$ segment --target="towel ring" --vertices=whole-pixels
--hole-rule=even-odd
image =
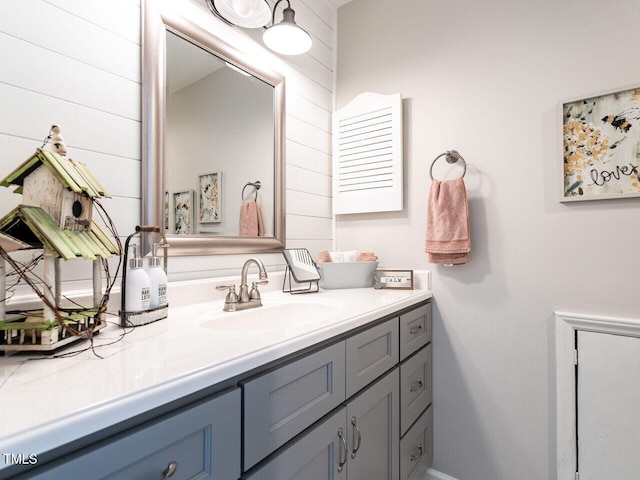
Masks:
[[[449,164],[453,164],[458,162],[458,160],[462,161],[463,167],[464,169],[461,177],[465,177],[467,167],[466,162],[462,156],[455,150],[451,150],[443,153],[439,155],[432,161],[429,172],[431,180],[434,180],[433,173],[433,167],[437,160],[444,156],[446,160]]]
[[[245,201],[244,200],[245,196],[244,195],[245,189],[250,186],[254,188],[255,192],[255,196],[254,201],[257,201],[257,197],[258,191],[261,187],[261,182],[259,181],[255,181],[257,182],[249,182],[243,187],[241,195],[241,200]]]

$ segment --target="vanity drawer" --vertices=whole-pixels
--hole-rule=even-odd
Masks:
[[[175,462],[177,468],[173,478],[194,479],[236,480],[240,475],[240,389],[235,389],[211,399],[144,424],[96,446],[86,448],[18,478],[43,480],[78,479],[102,479],[117,480],[161,478],[171,462]]]
[[[249,469],[265,457],[301,432],[345,400],[345,342],[342,341],[270,372],[250,379],[242,383],[244,412],[244,471]]]
[[[412,310],[400,316],[400,360],[403,360],[418,350],[431,341],[432,333],[431,304],[429,303],[414,310]]]
[[[354,394],[383,374],[398,363],[398,322],[396,317],[351,337],[346,340],[346,394],[347,398]]]
[[[400,480],[422,480],[426,472],[431,465],[433,460],[433,413],[431,405],[410,429],[406,435],[400,440]]]
[[[401,435],[404,435],[410,427],[428,406],[432,400],[432,346],[431,343],[400,365],[401,413]]]

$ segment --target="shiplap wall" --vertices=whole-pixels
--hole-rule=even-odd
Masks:
[[[85,162],[114,197],[104,202],[122,237],[131,232],[140,219],[141,97],[140,72],[140,0],[21,0],[4,6],[0,20],[0,51],[5,59],[0,70],[0,103],[3,107],[0,117],[0,175],[4,176],[40,146],[52,123],[62,125],[70,157]],[[204,0],[174,0],[171,4],[236,48],[257,57],[286,76],[286,179],[287,247],[308,247],[313,253],[330,248],[332,239],[331,200],[331,114],[333,102],[333,58],[336,9],[324,0],[299,0],[294,3],[297,21],[312,34],[314,45],[308,54],[283,60],[261,46],[260,32],[231,28],[211,15]],[[247,256],[173,257],[169,265],[170,280],[236,274]],[[64,291],[88,285],[91,269],[87,262],[71,262],[63,268]],[[21,200],[9,189],[0,189],[0,216]],[[280,269],[283,263],[281,254],[260,255],[270,269]]]

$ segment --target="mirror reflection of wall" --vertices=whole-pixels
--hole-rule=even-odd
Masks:
[[[235,236],[239,235],[239,220],[243,189],[248,182],[260,181],[262,185],[257,197],[264,224],[264,236],[273,236],[275,229],[274,206],[274,91],[273,87],[226,64],[223,60],[172,33],[167,32],[166,111],[166,187],[168,195],[168,233],[175,233],[176,217],[174,209],[174,194],[180,193],[179,199],[192,198],[191,230],[184,233],[210,235]],[[200,219],[200,196],[201,184],[211,185],[210,178],[218,179],[218,219],[208,216]],[[254,199],[255,191],[249,186],[245,191],[245,200]],[[181,211],[183,216],[185,211],[183,204]]]

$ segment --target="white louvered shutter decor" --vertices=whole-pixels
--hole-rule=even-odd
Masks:
[[[373,212],[398,211],[403,210],[403,160],[402,137],[402,101],[401,94],[384,95],[372,93],[364,93],[354,98],[347,106],[333,113],[333,214],[343,214]]]

